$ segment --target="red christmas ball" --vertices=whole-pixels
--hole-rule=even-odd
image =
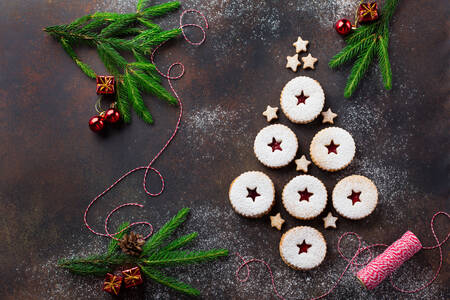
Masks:
[[[350,33],[352,29],[352,25],[350,21],[346,19],[340,19],[340,20],[336,22],[335,27],[336,31],[341,35],[346,35]]]
[[[110,108],[105,112],[104,116],[103,116],[105,120],[109,123],[117,123],[120,119],[121,116],[119,111],[118,110],[114,108]]]
[[[102,131],[105,125],[103,117],[99,116],[93,116],[89,121],[89,127],[92,131],[97,132],[98,132]]]

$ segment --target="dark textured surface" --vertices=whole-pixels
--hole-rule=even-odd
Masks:
[[[178,58],[186,64],[186,75],[175,84],[185,104],[185,116],[179,135],[155,165],[166,177],[166,191],[158,198],[147,198],[141,188],[142,175],[136,174],[99,202],[89,218],[99,229],[108,210],[125,200],[145,203],[145,209],[123,209],[112,221],[117,224],[121,219],[150,220],[157,228],[184,205],[192,208],[191,217],[182,231],[198,230],[200,235],[196,248],[223,247],[250,257],[263,258],[271,264],[281,294],[288,297],[305,298],[324,293],[346,264],[338,257],[335,247],[338,238],[344,231],[356,231],[368,242],[391,243],[408,229],[416,233],[425,246],[434,243],[427,223],[436,210],[449,210],[449,142],[448,5],[445,1],[402,1],[393,21],[390,49],[394,78],[392,91],[384,92],[378,69],[372,68],[353,98],[346,100],[342,96],[349,67],[337,72],[329,70],[325,63],[344,45],[331,26],[338,18],[352,16],[356,1],[222,1],[193,0],[184,2],[183,8],[196,8],[205,12],[212,23],[207,42],[199,48],[191,47],[180,39],[167,47],[158,58],[161,67]],[[59,45],[41,31],[44,26],[68,22],[81,15],[99,10],[133,11],[134,1],[97,1],[30,0],[26,1],[1,1],[0,6],[0,156],[0,225],[2,229],[0,252],[0,299],[110,299],[100,290],[102,279],[78,277],[57,269],[54,264],[58,258],[100,252],[105,248],[106,241],[89,233],[82,225],[82,214],[89,201],[126,170],[146,163],[162,146],[176,122],[177,110],[151,97],[145,98],[157,124],[149,127],[135,117],[132,124],[100,138],[88,130],[87,121],[94,114],[95,84],[81,73]],[[335,124],[351,132],[357,144],[357,154],[349,168],[335,174],[328,174],[313,166],[310,173],[323,180],[330,194],[335,183],[344,176],[357,172],[374,180],[380,191],[379,205],[371,216],[361,221],[339,219],[337,230],[323,230],[322,219],[305,222],[296,221],[281,207],[280,194],[284,183],[297,174],[292,164],[280,170],[268,170],[258,163],[252,151],[254,135],[267,124],[261,113],[268,104],[276,107],[283,84],[296,75],[309,75],[321,83],[326,93],[326,104],[339,114]],[[323,232],[327,240],[328,254],[320,268],[307,272],[291,271],[279,258],[278,244],[281,233],[270,227],[269,217],[249,221],[236,215],[228,204],[227,193],[231,180],[246,170],[263,170],[274,180],[278,201],[272,213],[280,212],[287,221],[282,231],[300,224],[313,226]],[[249,283],[238,283],[233,276],[239,261],[233,256],[209,265],[176,269],[171,272],[201,289],[205,298],[262,299],[273,298],[269,277],[262,266],[253,265]],[[406,295],[395,292],[387,282],[371,292],[364,291],[349,273],[330,299],[445,299],[450,297],[449,247],[445,245],[443,271],[432,287],[416,295]],[[396,274],[396,283],[405,288],[418,287],[437,267],[438,251],[420,252]],[[297,34],[310,41],[309,52],[320,60],[315,71],[300,71],[296,74],[284,68],[286,55],[292,55]],[[123,293],[126,299],[180,298],[178,294],[151,282],[144,287]],[[307,125],[293,125],[281,114],[280,122],[292,128],[298,136],[301,145],[298,155],[306,153],[314,132],[325,126],[316,121]],[[101,66],[93,50],[79,49],[80,56],[100,70]],[[178,17],[174,15],[161,21],[167,28],[176,26]],[[449,222],[438,219],[439,236],[444,236]],[[152,177],[153,189],[159,189],[157,180]],[[330,203],[322,217],[332,209]]]

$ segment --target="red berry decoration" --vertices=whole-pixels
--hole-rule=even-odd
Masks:
[[[341,35],[346,35],[350,33],[352,29],[352,25],[350,21],[346,19],[341,19],[335,24],[335,28],[337,32]]]
[[[91,130],[95,132],[99,132],[103,130],[105,123],[104,125],[104,121],[103,117],[99,116],[93,116],[89,121],[89,126]]]
[[[109,123],[116,123],[120,120],[121,116],[119,111],[118,110],[114,108],[109,108],[104,114],[104,119]]]

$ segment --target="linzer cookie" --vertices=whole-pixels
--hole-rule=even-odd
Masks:
[[[329,127],[318,132],[313,139],[310,146],[310,155],[313,162],[320,168],[327,171],[338,171],[348,166],[353,159],[356,149],[355,143],[351,135],[344,129],[336,127]]]
[[[369,179],[363,176],[357,175],[353,175],[346,177],[339,181],[334,188],[332,195],[332,203],[337,212],[344,217],[357,220],[366,217],[372,213],[377,205],[378,195],[377,189],[374,183]]]
[[[284,233],[280,241],[279,249],[282,260],[290,267],[297,270],[307,270],[312,269],[320,265],[326,256],[326,242],[322,234],[314,228],[306,226],[298,226],[300,227],[295,227]]]
[[[320,180],[313,176],[307,175],[300,175],[295,177],[285,185],[282,194],[282,198],[283,204],[288,213],[296,218],[305,220],[314,218],[320,214],[325,208],[327,201],[327,191],[324,185]]]
[[[254,142],[254,151],[256,156],[261,163],[268,167],[275,168],[279,168],[288,165],[295,157],[298,147],[298,141],[296,136],[293,131],[286,126],[279,124],[270,125],[262,129],[257,135]]]
[[[234,210],[243,216],[251,218],[258,218],[268,213],[274,204],[275,188],[270,178],[264,173],[257,171],[250,171],[242,174],[232,181],[229,190],[229,196],[230,202]]]
[[[324,106],[325,96],[321,85],[315,80],[309,77],[304,76],[300,76],[291,80],[286,84],[281,93],[280,102],[281,108],[283,112],[290,121],[294,123],[303,124],[313,121],[321,112]]]

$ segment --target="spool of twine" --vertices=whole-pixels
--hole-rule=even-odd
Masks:
[[[418,238],[410,231],[407,231],[403,236],[391,245],[381,254],[375,258],[365,267],[355,274],[359,280],[367,289],[371,290],[377,286],[387,277],[400,267],[403,263],[411,258],[417,252],[422,249],[422,245]]]

